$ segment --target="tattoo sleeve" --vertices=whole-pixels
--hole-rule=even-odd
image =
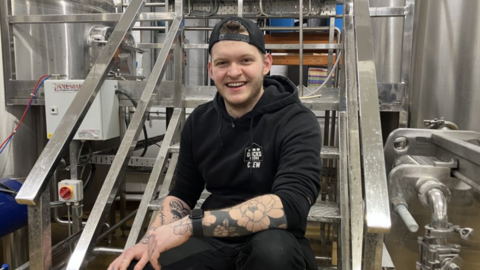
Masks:
[[[162,204],[159,208],[157,217],[160,219],[160,225],[164,225],[165,223],[165,217],[164,208]]]
[[[191,210],[187,208],[183,206],[183,205],[179,199],[172,199],[169,204],[171,213],[173,215],[173,219],[175,220],[179,220],[188,215],[190,211]]]
[[[193,233],[193,229],[192,224],[190,220],[183,220],[178,224],[172,224],[170,225],[175,235],[183,235],[189,232]]]
[[[153,234],[153,232],[158,228],[154,226],[150,227],[149,229],[140,242],[142,244],[148,244],[149,241]]]
[[[248,235],[259,231],[276,228],[287,229],[287,220],[284,212],[282,203],[279,197],[275,195],[264,195],[249,200],[234,207],[210,211],[206,211],[202,222],[204,234],[206,236],[223,237],[227,237]]]

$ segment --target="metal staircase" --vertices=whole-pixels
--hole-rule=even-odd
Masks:
[[[136,243],[147,222],[148,213],[156,210],[170,188],[179,150],[178,142],[185,118],[185,108],[203,102],[208,98],[189,97],[189,87],[183,85],[183,53],[188,44],[183,44],[184,11],[183,0],[175,0],[173,12],[159,13],[141,13],[146,0],[132,0],[119,20],[106,46],[58,128],[61,132],[55,133],[43,151],[16,198],[19,203],[29,205],[29,218],[39,221],[28,226],[32,237],[30,244],[37,252],[31,252],[30,269],[50,269],[52,249],[44,240],[46,230],[50,230],[49,219],[48,182],[95,97],[107,74],[114,55],[127,32],[131,30],[136,20],[157,21],[170,21],[164,44],[158,45],[161,49],[147,83],[129,83],[135,87],[144,87],[135,112],[121,143],[86,225],[80,237],[66,269],[87,269],[89,255],[93,253],[104,221],[115,198],[146,118],[147,110],[158,96],[169,87],[173,90],[173,98],[163,102],[173,109],[173,114],[159,152],[157,156],[125,247],[130,247]],[[321,150],[320,154],[328,169],[335,171],[332,196],[324,194],[312,208],[308,216],[308,221],[320,224],[333,224],[338,240],[338,270],[380,270],[383,244],[383,234],[389,232],[390,220],[380,124],[375,72],[371,39],[370,15],[367,0],[345,0],[344,30],[342,47],[324,45],[324,49],[336,48],[343,51],[340,73],[340,87],[327,89],[319,99],[304,100],[305,105],[315,111],[327,111],[329,116],[328,133],[331,139]],[[160,85],[168,63],[174,59],[174,82]],[[60,15],[49,20],[73,20]],[[21,20],[22,18],[11,17],[10,23]],[[238,10],[242,10],[242,1],[238,1]],[[301,52],[303,45],[301,40],[297,47]],[[195,48],[205,46],[189,46]]]

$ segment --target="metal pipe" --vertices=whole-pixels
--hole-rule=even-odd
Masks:
[[[161,30],[165,31],[166,29],[166,27],[164,26],[135,26],[131,29],[133,30],[144,31],[157,31]]]
[[[70,158],[70,176],[72,180],[77,180],[78,178],[78,160],[77,158],[80,151],[80,142],[75,140],[70,142],[69,150],[70,152],[69,156]]]
[[[119,255],[125,250],[117,248],[103,247],[96,247],[93,249],[93,253],[96,254],[104,254],[115,255]]]
[[[463,174],[461,173],[457,170],[453,170],[452,173],[455,177],[469,185],[478,191],[480,191],[480,185]]]
[[[263,31],[282,30],[280,31],[289,30],[300,30],[300,27],[260,27],[260,30]],[[192,26],[188,26],[183,29],[186,31],[212,31],[213,27]],[[303,27],[301,28],[305,31],[307,30],[312,31],[329,31],[330,27],[325,27],[319,26],[321,27]],[[333,29],[339,34],[340,30],[337,26]]]
[[[50,184],[51,186],[51,197],[53,202],[57,202],[58,200],[58,189],[57,191],[58,175],[59,171],[63,170],[66,164],[65,160],[63,158],[55,171],[53,175],[53,182],[52,180]],[[65,220],[61,218],[58,211],[58,207],[53,207],[53,219],[58,225],[63,226],[67,226],[73,222],[71,221]],[[106,223],[102,224],[107,228],[107,230],[111,228],[110,224]],[[84,226],[86,225],[86,221],[83,221],[82,224]]]
[[[54,208],[54,218],[53,218],[56,223],[61,226],[67,226],[70,224],[72,224],[72,221],[65,220],[60,218],[59,214],[58,213],[58,209],[56,208]],[[104,226],[108,229],[112,228],[111,227],[109,223],[106,222],[102,225]],[[87,222],[86,221],[82,221],[82,225],[85,226]]]
[[[165,3],[145,3],[145,7],[165,7]],[[123,4],[123,7],[127,7],[130,5],[128,4]]]
[[[243,17],[243,0],[238,0],[238,10],[237,8],[238,17]]]
[[[52,258],[53,258],[61,252],[65,250],[65,249],[79,238],[81,234],[81,231],[78,232],[66,238],[52,247]],[[29,269],[30,267],[30,262],[26,262],[21,266],[15,269],[18,270],[22,270]]]
[[[300,0],[299,3],[299,46],[300,44],[299,54],[299,96],[303,96],[304,85],[303,84],[303,28],[304,30],[303,23],[303,0]]]
[[[418,224],[408,210],[407,206],[404,204],[400,204],[396,206],[395,205],[394,211],[398,214],[399,214],[402,219],[407,227],[411,232],[417,232],[419,228]]]
[[[434,188],[427,192],[428,200],[432,211],[432,215],[431,222],[430,226],[435,229],[443,229],[448,227],[447,204],[447,200],[445,195],[440,189]]]
[[[102,234],[97,238],[97,242],[101,241],[104,238],[112,232],[114,231],[123,225],[133,217],[134,217],[138,210],[139,209],[135,210],[117,223],[109,229]]]
[[[332,261],[332,257],[324,256],[315,256],[316,261],[317,260],[326,261]]]
[[[54,246],[52,248],[52,256],[53,258],[64,250],[78,239],[81,235],[82,231],[79,231],[61,241]],[[138,210],[136,210],[129,214],[128,216],[121,220],[97,238],[97,242],[101,241],[101,240],[124,224],[134,216]],[[17,270],[24,270],[29,269],[30,264],[27,262],[23,264],[23,265],[16,269]],[[108,253],[111,254],[113,253]]]

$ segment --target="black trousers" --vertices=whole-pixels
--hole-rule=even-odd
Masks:
[[[284,230],[267,230],[254,234],[247,239],[245,243],[231,243],[223,241],[218,238],[205,237],[201,238],[192,237],[184,244],[161,254],[159,261],[163,270],[262,270],[260,269],[292,270],[317,269],[313,251],[308,246],[300,245],[299,241],[289,232]],[[128,269],[132,270],[138,261],[133,261]],[[149,270],[154,268],[148,263],[144,269]]]

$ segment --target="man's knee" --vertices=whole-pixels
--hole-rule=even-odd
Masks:
[[[305,262],[304,255],[301,248],[298,243],[298,242],[292,234],[283,230],[266,230],[255,235],[247,245],[251,245],[249,249],[248,260],[250,265],[254,264],[256,269],[290,269],[292,270],[305,268]]]

